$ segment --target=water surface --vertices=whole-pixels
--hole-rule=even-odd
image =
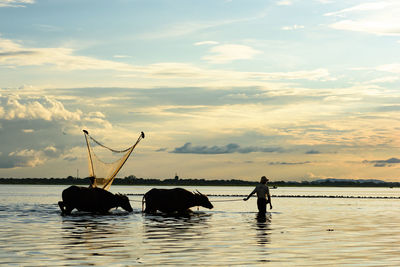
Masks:
[[[255,197],[245,202],[236,197],[210,197],[211,202],[215,201],[213,210],[194,208],[192,216],[180,217],[141,214],[141,196],[131,196],[134,213],[127,213],[122,210],[112,210],[110,215],[94,215],[74,211],[71,216],[61,216],[57,203],[65,186],[46,186],[2,185],[0,189],[0,265],[17,266],[82,266],[97,265],[101,266],[208,265],[324,266],[328,265],[387,266],[400,266],[399,240],[400,236],[400,200],[392,199],[301,198],[274,198],[272,211],[265,217],[258,217]],[[400,197],[400,190],[387,188],[303,188],[280,188],[270,191],[274,195],[310,195],[381,196]],[[191,190],[197,189],[206,194],[245,195],[252,191],[252,187],[185,187]],[[110,191],[142,195],[152,187],[142,186],[113,186]]]

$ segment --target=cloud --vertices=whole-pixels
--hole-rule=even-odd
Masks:
[[[373,2],[360,4],[352,7],[333,12],[327,13],[324,16],[332,16],[341,18],[345,18],[330,25],[331,28],[342,30],[364,32],[379,35],[393,35],[395,36],[400,35],[400,18],[398,15],[400,11],[400,3],[397,1],[380,1],[378,2]]]
[[[218,42],[214,41],[200,41],[202,42],[198,42],[194,43],[195,46],[208,45],[215,45],[219,44]]]
[[[310,151],[306,151],[305,154],[319,154],[322,152],[315,150],[308,150]]]
[[[0,66],[15,68],[29,66],[43,66],[57,70],[65,73],[69,71],[80,70],[105,70],[110,69],[114,72],[118,72],[117,77],[124,81],[128,78],[134,78],[137,85],[146,88],[151,87],[170,86],[198,86],[201,81],[203,87],[222,87],[246,85],[247,86],[268,86],[265,81],[268,80],[277,80],[282,83],[282,80],[300,79],[301,80],[333,80],[329,73],[326,69],[303,70],[291,72],[250,72],[227,70],[201,68],[192,64],[171,62],[167,63],[158,63],[146,65],[135,65],[74,55],[76,51],[70,48],[61,47],[57,48],[32,48],[24,47],[19,43],[8,39],[0,38]],[[247,46],[237,45],[223,45],[213,47],[215,54],[214,56],[204,57],[214,63],[219,63],[228,62],[241,59],[249,59],[261,52]],[[279,89],[279,85],[274,82],[274,87]],[[61,84],[62,87],[66,85]]]
[[[302,165],[312,163],[309,161],[305,161],[303,162],[270,162],[267,164],[272,165]]]
[[[400,63],[391,63],[393,64],[389,64],[381,65],[375,68],[375,69],[379,71],[393,73],[400,74]]]
[[[14,151],[9,153],[6,160],[2,157],[0,157],[0,168],[5,168],[26,167],[36,167],[45,164],[49,159],[53,159],[58,157],[61,153],[56,147],[52,146],[47,146],[43,150],[29,149],[22,149]]]
[[[325,16],[341,16],[347,13],[350,13],[358,11],[373,11],[382,10],[391,5],[389,3],[384,1],[379,1],[381,2],[373,2],[360,4],[352,7],[343,9],[335,12],[326,13]]]
[[[322,4],[327,4],[334,3],[335,0],[315,0],[318,2]]]
[[[131,56],[127,55],[115,55],[112,57],[117,58],[131,58]]]
[[[33,26],[35,27],[39,30],[45,32],[57,32],[61,31],[61,28],[51,25],[41,24],[35,24]]]
[[[43,151],[44,152],[46,156],[51,157],[56,157],[59,153],[58,149],[55,147],[51,145],[46,147],[45,147]]]
[[[96,118],[100,118],[104,119],[106,117],[102,112],[96,111],[94,112],[89,112],[88,115],[90,117]]]
[[[164,29],[154,30],[140,35],[139,38],[144,39],[155,39],[172,38],[191,34],[200,31],[230,23],[232,23],[228,21],[222,21],[218,22],[189,22],[169,25],[163,28]]]
[[[232,143],[224,146],[214,146],[210,147],[206,146],[194,146],[189,142],[180,147],[175,148],[171,153],[176,153],[199,154],[222,154],[241,153],[245,154],[255,152],[263,152],[267,153],[276,152],[281,152],[284,150],[279,147],[240,147],[240,145]]]
[[[303,29],[306,27],[302,25],[298,25],[296,24],[291,26],[286,26],[282,27],[282,30],[294,30]]]
[[[64,157],[64,160],[72,162],[75,161],[77,161],[78,157],[75,157],[68,156]]]
[[[329,81],[334,80],[327,69],[321,69],[303,70],[288,72],[253,72],[213,69],[201,68],[191,64],[179,63],[159,63],[138,67],[136,71],[131,73],[126,73],[117,75],[122,78],[135,78],[135,84],[140,83],[139,74],[141,79],[146,79],[142,86],[146,88],[151,87],[165,87],[168,83],[167,87],[198,87],[201,82],[202,87],[217,88],[223,88],[243,86],[256,86],[273,88],[279,91],[288,85],[283,80],[296,80]],[[274,81],[274,84],[269,84],[265,81]],[[289,90],[293,93],[293,88]]]
[[[374,160],[370,161],[368,160],[364,160],[363,163],[368,164],[373,164],[375,168],[376,167],[389,167],[393,165],[393,164],[397,164],[400,163],[400,159],[396,158],[389,158],[391,159],[383,160]]]
[[[377,83],[392,83],[398,81],[400,78],[397,76],[388,76],[384,77],[378,78],[368,81],[368,83],[372,84]]]
[[[3,7],[15,7],[13,8],[22,7],[26,7],[27,4],[33,4],[36,2],[33,0],[0,0],[0,8]]]
[[[11,67],[22,66],[35,66],[52,65],[62,70],[85,70],[89,69],[94,70],[104,70],[109,69],[123,71],[133,71],[135,70],[134,66],[128,64],[106,60],[102,60],[83,56],[74,55],[75,50],[71,48],[60,47],[56,48],[32,48],[24,47],[18,43],[8,39],[0,38],[0,66],[2,65]]]
[[[103,113],[94,111],[85,113],[79,110],[73,111],[65,107],[63,103],[49,96],[43,96],[29,95],[3,94],[0,97],[0,106],[4,112],[0,112],[0,124],[8,131],[0,131],[0,140],[2,140],[0,159],[0,168],[32,168],[46,164],[50,160],[64,159],[70,162],[75,155],[64,155],[72,147],[80,145],[77,136],[82,134],[81,129],[88,127],[100,133],[103,130],[110,133],[111,125],[106,119]]]
[[[381,22],[367,21],[360,21],[346,20],[340,21],[330,25],[333,29],[352,31],[365,32],[374,34],[379,35],[391,35],[396,36],[400,35],[400,29],[397,25],[399,26],[400,20],[396,20],[386,21]]]
[[[233,61],[238,60],[252,59],[255,55],[263,53],[260,51],[256,50],[251,47],[243,45],[229,44],[221,45],[212,47],[209,51],[209,55],[203,57],[203,59],[211,63],[216,64],[221,64],[228,63]]]
[[[21,100],[18,95],[11,95],[7,97],[0,97],[0,101],[3,107],[3,112],[0,112],[0,119],[9,120],[13,120],[17,119],[24,120],[28,119],[31,120],[37,119],[41,119],[49,121],[54,120],[70,120],[79,121],[81,118],[82,112],[78,110],[75,112],[71,112],[65,109],[62,103],[46,96],[42,98],[25,100]]]
[[[22,149],[24,150],[20,150],[13,152],[9,153],[8,155],[10,159],[9,166],[3,166],[3,168],[24,167],[35,167],[41,165],[42,165],[46,162],[47,158],[44,152],[42,151],[37,151],[33,149]],[[0,165],[1,167],[1,162]]]
[[[176,23],[167,24],[163,28],[159,29],[152,30],[140,35],[139,38],[144,39],[152,39],[171,38],[183,36],[192,34],[210,29],[217,28],[228,25],[250,21],[258,20],[267,16],[267,12],[264,10],[260,10],[258,14],[252,14],[246,17],[227,19],[208,20],[202,21],[183,21]]]
[[[387,104],[389,105],[384,105],[376,109],[380,112],[391,112],[395,111],[396,112],[400,111],[400,105],[393,104],[395,105]]]
[[[292,5],[292,1],[286,0],[281,0],[275,3],[279,6],[288,6]]]

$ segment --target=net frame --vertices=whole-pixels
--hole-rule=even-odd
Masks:
[[[99,187],[106,190],[109,190],[113,181],[118,173],[129,157],[137,145],[145,136],[143,132],[141,132],[135,144],[123,150],[116,150],[108,147],[104,145],[95,139],[91,136],[89,134],[87,130],[83,130],[87,147],[88,155],[88,160],[89,174],[92,182],[91,187]],[[96,167],[94,163],[94,159],[95,159],[102,164],[106,165],[110,164],[104,162],[95,154],[93,149],[90,143],[90,139],[98,145],[114,153],[125,153],[121,158],[110,165],[115,165],[117,166],[106,175],[106,177],[97,177]]]

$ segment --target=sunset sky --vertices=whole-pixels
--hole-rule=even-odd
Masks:
[[[135,142],[142,130],[146,135],[117,177],[132,175],[145,178],[172,178],[176,173],[182,178],[231,179],[258,180],[262,174],[273,180],[312,180],[324,178],[378,179],[400,182],[400,15],[400,1],[324,0],[284,0],[278,1],[229,0],[175,1],[143,0],[86,1],[66,0],[0,0],[0,177],[60,177],[88,175],[86,147],[82,129],[86,129],[98,140],[116,149],[127,148]]]

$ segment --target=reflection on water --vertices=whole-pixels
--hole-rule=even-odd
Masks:
[[[96,251],[100,249],[105,249],[113,247],[124,246],[115,242],[107,243],[101,242],[106,238],[111,235],[118,235],[127,230],[122,228],[124,224],[118,219],[117,224],[112,216],[106,216],[109,218],[94,218],[86,215],[81,217],[73,218],[69,218],[63,217],[62,226],[62,233],[61,237],[65,242],[64,244],[65,248],[76,247],[74,246],[81,245],[86,246],[88,249]]]
[[[198,257],[204,253],[210,253],[211,248],[204,245],[207,241],[207,230],[210,226],[209,221],[212,215],[207,213],[199,212],[195,212],[185,216],[161,215],[144,215],[143,226],[144,237],[143,242],[143,246],[146,248],[145,257],[153,257],[154,255],[158,255],[158,264],[182,264],[182,260],[189,262],[198,260]]]
[[[256,225],[258,244],[261,245],[265,245],[269,243],[270,243],[269,234],[270,236],[269,230],[270,232],[271,215],[270,213],[266,213],[268,214],[258,212],[256,216]]]
[[[204,229],[209,227],[208,223],[208,219],[213,215],[211,214],[198,212],[185,216],[163,215],[144,215],[144,220],[143,224],[145,237],[148,239],[159,239],[166,240],[178,243],[182,240],[189,239],[198,236],[202,236]]]
[[[24,187],[21,194],[18,186],[5,186],[0,188],[0,217],[1,221],[0,234],[0,265],[29,266],[86,266],[97,265],[101,266],[218,265],[226,266],[230,265],[307,266],[319,265],[338,266],[348,265],[377,266],[398,266],[400,262],[400,250],[398,245],[400,213],[400,200],[346,199],[275,198],[273,211],[264,216],[257,213],[256,200],[228,202],[215,202],[214,209],[197,211],[187,216],[146,215],[141,213],[141,205],[133,205],[134,213],[128,213],[114,209],[110,215],[93,215],[86,213],[75,212],[70,216],[61,216],[57,204],[63,187]],[[232,188],[209,187],[202,188],[202,192],[219,193],[223,191],[229,193],[247,193],[249,188]],[[148,188],[132,187],[122,187],[117,191],[138,193],[145,192]],[[384,196],[385,189],[368,189]],[[353,194],[366,194],[364,189]],[[313,187],[314,193],[322,194],[325,189],[318,192]],[[333,189],[329,189],[332,194],[338,194]],[[400,193],[394,189],[390,194]],[[292,189],[295,195],[297,189]]]
[[[94,263],[103,258],[112,257],[118,257],[121,259],[130,259],[130,251],[126,246],[127,244],[124,235],[127,239],[132,233],[129,224],[129,214],[124,213],[100,216],[102,215],[79,214],[72,216],[62,216],[62,233],[60,243],[64,252],[65,260],[69,262],[72,260],[78,262],[82,260]]]

